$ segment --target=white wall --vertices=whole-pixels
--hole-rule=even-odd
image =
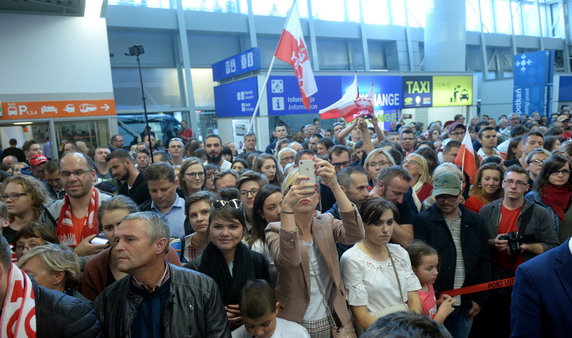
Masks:
[[[479,97],[481,100],[481,115],[485,114],[490,116],[496,118],[503,114],[507,115],[511,113],[513,108],[512,104],[513,98],[513,80],[512,78],[506,79],[486,81],[482,81],[480,85]]]
[[[113,94],[106,23],[105,19],[88,19],[81,17],[47,16],[0,13],[0,38],[1,51],[0,56],[0,100],[29,101],[52,100],[94,99],[113,99]]]

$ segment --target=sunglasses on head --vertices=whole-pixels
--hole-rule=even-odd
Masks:
[[[235,209],[237,209],[241,207],[241,201],[237,199],[233,199],[228,201],[224,200],[217,200],[213,202],[212,201],[212,206],[216,209],[218,210],[223,208],[227,205]]]

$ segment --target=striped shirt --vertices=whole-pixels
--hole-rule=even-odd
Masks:
[[[453,240],[456,250],[456,260],[454,280],[454,289],[460,288],[463,286],[465,279],[465,268],[462,249],[461,236],[461,214],[460,211],[457,218],[453,220],[446,219],[447,224],[452,236]],[[461,296],[455,296],[455,305],[457,306],[461,305]]]

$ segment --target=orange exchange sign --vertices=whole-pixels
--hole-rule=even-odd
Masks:
[[[0,120],[14,120],[40,118],[61,118],[70,117],[93,116],[104,116],[116,114],[115,101],[112,99],[104,100],[88,100],[66,101],[47,101],[25,102],[1,102]]]

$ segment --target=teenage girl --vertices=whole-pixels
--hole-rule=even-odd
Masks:
[[[439,323],[443,324],[445,320],[454,310],[453,306],[455,302],[454,298],[447,295],[442,295],[438,302],[436,299],[433,285],[438,275],[438,270],[439,258],[437,252],[432,247],[421,241],[415,241],[406,248],[410,257],[412,269],[418,278],[422,288],[418,291],[422,307],[422,313]]]

